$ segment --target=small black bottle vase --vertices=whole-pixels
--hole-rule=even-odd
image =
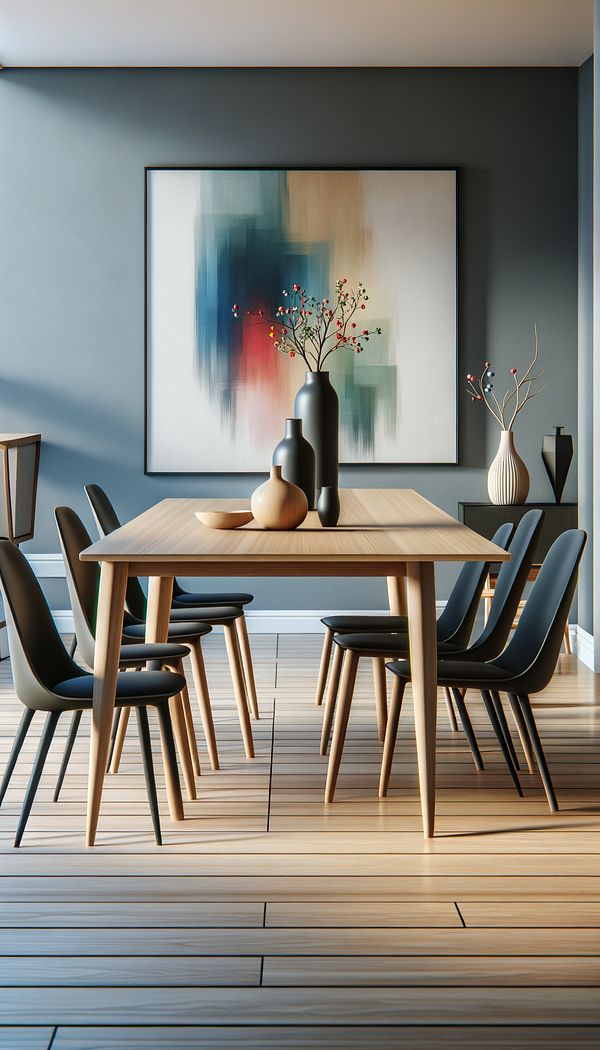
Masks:
[[[302,420],[298,418],[288,418],[285,422],[285,434],[274,450],[272,460],[273,465],[280,465],[282,469],[282,475],[284,479],[302,489],[308,499],[308,510],[315,510],[315,451],[303,435],[302,430]]]
[[[304,436],[315,451],[316,471],[315,483],[318,492],[324,487],[338,486],[339,411],[339,404],[337,394],[330,381],[330,373],[321,371],[308,371],[305,376],[305,382],[296,395],[294,409],[295,415],[302,420]]]
[[[327,527],[334,527],[338,522],[340,511],[339,491],[337,486],[325,486],[320,489],[317,505],[318,516],[322,526]]]
[[[555,426],[555,435],[546,435],[543,440],[542,453],[542,458],[554,492],[556,504],[560,504],[563,491],[573,454],[573,441],[571,435],[561,433],[563,427]]]

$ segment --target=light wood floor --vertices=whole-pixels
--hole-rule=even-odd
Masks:
[[[380,754],[369,673],[361,672],[335,804],[323,807],[325,760],[318,755],[321,714],[312,701],[321,639],[316,636],[253,636],[262,718],[255,728],[258,758],[245,761],[221,638],[214,635],[205,646],[223,769],[211,774],[203,743],[199,801],[186,804],[186,822],[170,824],[160,777],[165,847],[154,847],[135,727],[128,736],[120,775],[107,779],[96,848],[84,847],[88,722],[81,734],[59,805],[50,800],[68,724],[60,729],[20,851],[10,847],[37,737],[28,741],[0,815],[0,1048],[39,1050],[160,1050],[358,1048],[597,1048],[600,1044],[600,691],[597,679],[572,657],[562,657],[554,683],[534,705],[563,810],[550,815],[538,778],[524,772],[525,799],[514,794],[475,693],[469,705],[484,748],[486,771],[477,775],[462,735],[451,735],[440,699],[437,838],[425,843],[421,835],[410,698],[405,705],[389,800],[376,798]],[[0,767],[5,761],[21,711],[6,662],[0,664]]]

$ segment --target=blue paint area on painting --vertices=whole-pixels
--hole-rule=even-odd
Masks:
[[[241,356],[248,349],[244,347],[244,324],[233,318],[232,307],[235,302],[252,312],[264,309],[266,318],[273,319],[273,311],[283,300],[281,292],[296,282],[327,295],[329,271],[329,246],[325,244],[298,244],[286,238],[287,181],[286,172],[202,172],[201,210],[197,218],[196,243],[196,338],[200,382],[218,397],[222,413],[235,429],[236,390],[241,374]],[[269,352],[276,353],[270,343]],[[268,339],[266,326],[263,338]]]

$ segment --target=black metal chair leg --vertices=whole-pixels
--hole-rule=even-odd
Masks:
[[[47,715],[40,739],[36,756],[28,784],[16,833],[14,843],[15,847],[19,847],[35,797],[45,762],[56,728],[60,714],[59,712],[51,712]]]
[[[536,759],[550,808],[552,812],[556,812],[559,808],[553,784],[534,717],[529,698],[525,693],[517,697],[521,708]]]
[[[475,735],[461,692],[458,688],[452,688],[452,693],[460,718],[476,767],[479,771],[483,771],[484,765],[480,750]]]
[[[81,710],[73,712],[67,740],[56,784],[53,798],[53,802],[57,802],[59,797],[70,758],[80,724],[83,712]]]
[[[147,711],[145,707],[137,707],[136,711],[139,735],[142,752],[145,779],[153,826],[157,845],[162,845],[162,839],[157,795],[151,745],[151,741]]]
[[[514,745],[500,696],[499,692],[491,690],[490,695],[508,747],[510,752],[514,767],[519,772],[520,766],[517,754]]]
[[[510,751],[490,693],[486,690],[481,690],[481,695],[493,729],[500,746],[510,774],[516,789],[519,796],[523,798],[523,793],[515,766],[514,765]]]
[[[122,707],[117,707],[114,711],[109,750],[106,769],[107,774],[109,772],[112,762],[116,739],[122,711]]]
[[[77,648],[77,638],[75,634],[74,634],[71,642],[69,648],[69,656],[73,659],[75,652]]]
[[[7,789],[19,755],[35,712],[29,708],[25,708],[11,750],[0,787],[0,805],[1,805]]]

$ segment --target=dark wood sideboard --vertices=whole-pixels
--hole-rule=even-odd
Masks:
[[[458,502],[458,519],[472,529],[487,538],[491,538],[498,527],[505,522],[510,521],[516,525],[528,510],[535,508],[543,508],[545,515],[539,541],[534,557],[534,563],[541,563],[553,542],[565,530],[578,527],[578,505],[574,503],[539,503],[533,502],[520,505],[495,505],[488,503]]]

